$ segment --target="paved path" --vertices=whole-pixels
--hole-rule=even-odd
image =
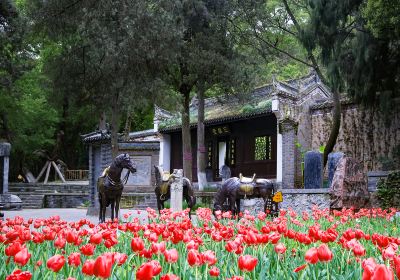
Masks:
[[[2,211],[4,214],[4,219],[9,218],[13,218],[17,216],[21,216],[25,219],[34,218],[48,218],[52,216],[58,215],[62,219],[66,221],[77,221],[83,218],[89,219],[92,223],[98,223],[98,216],[86,216],[87,209],[70,208],[44,208],[42,209],[29,209]],[[147,223],[147,211],[141,210],[121,209],[120,215],[124,215],[126,213],[132,213],[132,217],[139,217],[143,223]]]

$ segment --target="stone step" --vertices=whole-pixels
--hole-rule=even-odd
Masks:
[[[83,188],[79,189],[65,190],[61,189],[43,188],[28,188],[24,189],[18,188],[9,188],[9,192],[16,193],[35,193],[39,194],[52,193],[88,193],[89,191],[89,189]]]
[[[22,202],[22,208],[33,208],[37,209],[39,208],[43,208],[44,196],[45,195],[37,194],[25,194],[24,194],[19,193],[14,195],[18,195]]]

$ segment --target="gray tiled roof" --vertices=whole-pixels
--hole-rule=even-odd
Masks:
[[[308,75],[301,78],[283,82],[274,81],[273,83],[256,88],[245,98],[241,99],[235,96],[228,95],[215,98],[209,98],[205,99],[205,119],[204,124],[207,125],[254,117],[271,113],[271,100],[273,92],[284,92],[292,96],[295,96],[317,83],[320,81],[314,72]],[[181,128],[181,118],[179,112],[171,117],[167,118],[160,122],[159,127],[159,132],[170,132],[178,130]],[[190,109],[190,123],[191,127],[197,126],[197,102],[196,98],[191,104]]]

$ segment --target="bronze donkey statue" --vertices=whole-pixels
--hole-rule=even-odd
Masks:
[[[170,191],[171,185],[175,178],[173,173],[171,174],[162,170],[162,168],[158,166],[154,166],[155,170],[156,185],[155,192],[157,200],[157,206],[159,211],[164,209],[164,202],[170,199],[171,193]],[[183,197],[186,201],[191,211],[196,203],[196,199],[194,195],[194,191],[191,183],[189,179],[183,176]],[[191,215],[189,211],[189,216],[191,219]]]
[[[240,199],[262,198],[264,201],[264,212],[268,210],[271,215],[276,215],[278,212],[278,204],[272,200],[275,192],[273,183],[267,179],[256,179],[254,173],[253,177],[243,177],[241,173],[239,177],[231,177],[224,182],[218,190],[214,198],[214,204],[213,211],[221,210],[228,210],[232,212],[232,214],[238,214],[240,211]],[[223,208],[226,201],[228,201],[228,209]]]
[[[105,222],[106,208],[108,206],[111,204],[111,219],[114,220],[114,216],[118,218],[120,200],[121,198],[123,189],[129,177],[130,172],[136,172],[136,166],[131,159],[127,153],[118,155],[109,167],[104,170],[102,175],[98,178],[97,183],[98,196],[100,205],[99,218],[99,222]],[[123,180],[121,182],[121,173],[124,168],[129,169]],[[115,210],[115,216],[113,215]]]

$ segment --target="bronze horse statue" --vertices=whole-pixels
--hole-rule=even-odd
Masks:
[[[99,201],[100,205],[99,218],[99,222],[105,222],[106,208],[108,206],[111,204],[111,219],[114,220],[114,216],[118,218],[119,207],[120,201],[122,194],[123,189],[129,177],[130,172],[136,172],[136,165],[132,161],[127,153],[116,156],[114,160],[111,165],[104,170],[102,175],[98,178],[97,183],[97,188]],[[121,173],[124,168],[129,170],[121,182]],[[115,216],[113,215],[115,210]]]
[[[226,180],[225,181],[218,190],[214,198],[214,203],[213,212],[218,210],[225,211],[227,210],[232,212],[232,214],[238,214],[240,211],[240,199],[262,198],[264,201],[264,212],[268,210],[271,215],[276,215],[278,212],[278,203],[274,202],[272,198],[273,198],[275,192],[273,183],[267,179],[256,179],[254,173],[253,177],[243,177],[241,173],[239,177],[232,177]],[[228,204],[227,209],[224,204],[227,200]]]
[[[174,173],[171,174],[162,170],[162,168],[158,166],[154,166],[155,168],[155,173],[156,183],[155,192],[157,200],[157,206],[159,211],[164,209],[164,202],[170,199],[171,195],[170,189],[173,182],[175,178]],[[191,211],[196,203],[196,199],[194,195],[194,191],[191,183],[189,179],[183,176],[183,197],[186,201]],[[189,218],[191,218],[191,215],[189,211]]]

